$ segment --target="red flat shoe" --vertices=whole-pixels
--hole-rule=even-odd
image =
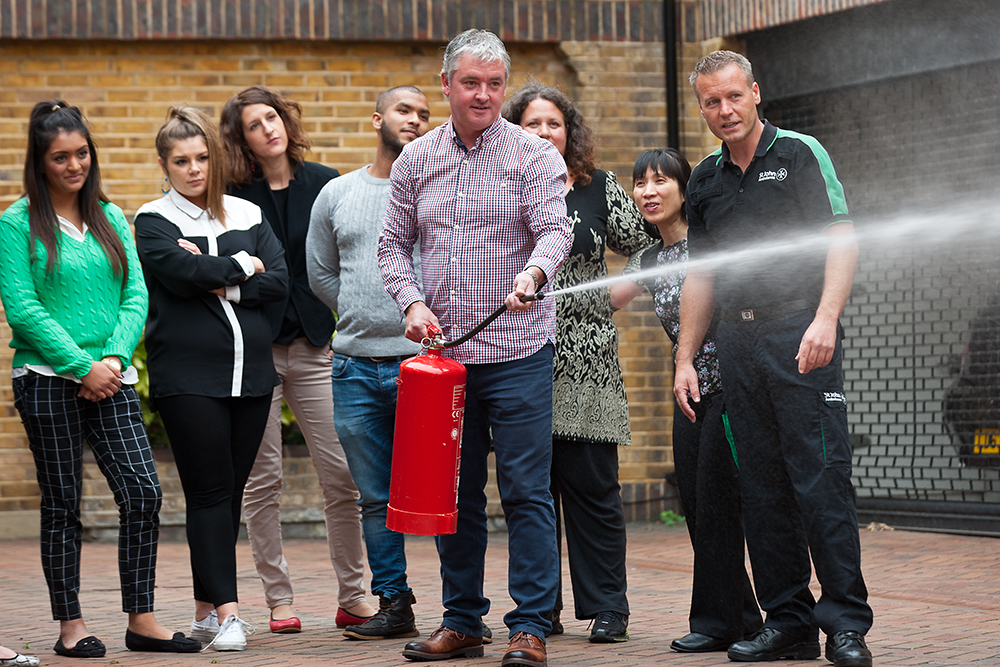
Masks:
[[[338,628],[345,628],[350,625],[361,625],[361,624],[373,617],[361,617],[350,613],[341,607],[338,607],[335,621]]]
[[[301,624],[300,619],[296,617],[293,617],[288,619],[278,620],[271,618],[269,624],[271,633],[287,634],[298,633],[301,631]]]

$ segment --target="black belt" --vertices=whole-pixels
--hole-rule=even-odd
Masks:
[[[370,361],[376,363],[383,363],[391,361],[396,362],[401,362],[405,358],[402,356],[390,356],[386,357],[365,357]]]
[[[720,316],[720,320],[732,323],[741,323],[757,322],[809,310],[816,310],[807,300],[796,300],[791,302],[754,308],[738,309],[722,309]]]

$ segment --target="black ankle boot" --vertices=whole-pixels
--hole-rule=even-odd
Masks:
[[[417,637],[420,633],[416,630],[412,604],[417,602],[411,591],[392,599],[380,596],[379,608],[375,615],[360,625],[348,625],[342,634],[350,639],[371,640],[394,638]]]

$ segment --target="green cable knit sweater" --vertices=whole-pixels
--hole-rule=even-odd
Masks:
[[[108,220],[123,242],[129,265],[128,280],[123,287],[120,275],[114,275],[109,261],[98,241],[88,232],[83,243],[58,232],[59,248],[58,259],[51,275],[46,273],[47,250],[41,242],[36,242],[33,262],[29,255],[29,228],[27,199],[22,197],[10,206],[0,218],[0,295],[13,336],[10,346],[16,350],[13,361],[14,368],[30,364],[51,366],[56,372],[81,378],[90,371],[91,363],[112,355],[119,357],[126,369],[142,332],[148,307],[147,290],[129,226],[120,208],[110,202],[102,205]]]

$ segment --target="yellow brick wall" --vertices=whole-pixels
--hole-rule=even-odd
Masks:
[[[89,119],[97,141],[106,193],[130,215],[143,203],[161,196],[162,175],[155,160],[154,135],[171,103],[189,102],[217,118],[224,102],[241,88],[257,83],[275,88],[302,104],[306,130],[314,143],[310,158],[348,172],[372,161],[375,143],[370,120],[376,96],[387,87],[408,84],[422,88],[431,100],[432,127],[442,123],[449,113],[438,75],[443,44],[422,43],[266,42],[230,41],[202,42],[38,41],[0,41],[0,209],[20,197],[27,119],[31,108],[37,101],[60,98],[79,106]],[[598,135],[601,167],[615,171],[630,190],[631,163],[638,152],[665,143],[665,104],[662,44],[565,42],[558,44],[509,44],[512,60],[511,91],[531,78],[560,87],[577,100]],[[651,308],[651,300],[644,296],[616,316],[621,332],[621,353],[630,402],[634,446],[622,451],[622,480],[659,480],[672,466],[669,447],[671,366],[667,340]],[[3,343],[0,362],[0,536],[18,533],[10,527],[30,515],[30,535],[36,532],[37,491],[31,459],[9,392],[10,352]],[[0,341],[9,341],[9,331],[0,328]],[[612,272],[622,266],[612,261]]]

